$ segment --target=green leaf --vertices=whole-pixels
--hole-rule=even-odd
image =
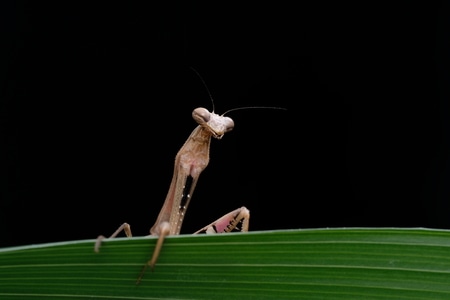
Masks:
[[[149,268],[138,286],[136,281],[146,261],[150,258],[156,239],[152,237],[130,238],[118,238],[104,241],[98,254],[93,251],[95,239],[0,249],[0,299],[200,299],[428,299],[450,299],[450,232],[442,230],[414,229],[358,229],[345,229],[288,230],[210,235],[184,235],[168,237],[153,273]]]

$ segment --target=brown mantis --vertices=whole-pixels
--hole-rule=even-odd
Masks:
[[[223,116],[228,112],[240,109],[257,108],[284,109],[276,107],[244,107],[232,109],[221,115],[210,112],[204,108],[200,107],[193,110],[192,115],[194,120],[199,124],[193,131],[175,157],[174,173],[172,179],[165,201],[154,225],[150,230],[150,235],[159,236],[151,259],[146,263],[137,281],[139,283],[148,265],[153,269],[155,265],[162,247],[164,240],[167,235],[179,235],[184,217],[198,180],[199,176],[209,163],[209,153],[211,138],[221,139],[225,134],[233,129],[235,123],[231,118]],[[250,213],[248,209],[243,206],[225,215],[208,225],[195,232],[194,234],[203,233],[224,233],[239,230],[243,232],[248,231]],[[129,224],[124,223],[108,238],[114,238],[123,230],[128,237],[132,236]],[[95,245],[95,251],[98,252],[104,236],[99,236]],[[194,70],[200,78],[205,86],[211,99],[211,95],[205,83],[199,74]]]

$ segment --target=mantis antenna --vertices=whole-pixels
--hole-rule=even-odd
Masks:
[[[270,109],[287,110],[286,108],[280,107],[257,106],[256,106],[248,106],[244,107],[239,107],[231,109],[228,110],[220,116],[224,116],[228,113],[233,111],[249,109]],[[191,67],[189,68],[193,71],[194,71],[201,81],[207,92],[211,101],[212,105],[212,112],[216,111],[215,110],[214,101],[211,93],[206,83],[203,78],[195,68]]]
[[[214,99],[213,101],[212,95],[206,83],[202,77],[196,69],[192,67],[189,68],[194,71],[201,81],[207,92],[211,101],[212,105],[212,112],[216,111],[215,110]]]

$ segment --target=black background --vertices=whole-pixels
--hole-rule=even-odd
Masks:
[[[123,222],[130,222],[134,235],[146,235],[153,224],[166,195],[172,175],[174,156],[196,125],[191,116],[192,109],[202,106],[212,110],[212,104],[204,86],[191,67],[200,73],[212,94],[216,113],[243,106],[276,106],[287,110],[253,109],[230,112],[236,127],[221,140],[212,140],[210,165],[201,175],[181,233],[191,233],[229,211],[245,204],[251,211],[250,230],[365,226],[450,228],[449,6],[438,1],[346,2],[310,2],[136,1],[107,2],[89,1],[1,1],[0,110],[1,131],[0,150],[0,246],[95,238],[100,234],[110,234]]]

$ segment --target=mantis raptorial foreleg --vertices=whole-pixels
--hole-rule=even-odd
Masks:
[[[250,214],[249,210],[245,207],[241,207],[223,216],[212,223],[202,228],[193,234],[204,233],[210,234],[217,233],[226,233],[234,231],[238,231],[247,232],[249,228],[249,222]]]

